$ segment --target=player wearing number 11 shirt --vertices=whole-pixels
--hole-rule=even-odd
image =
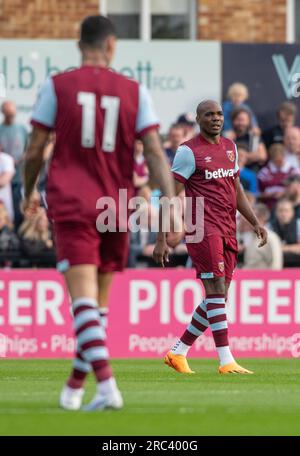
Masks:
[[[89,16],[82,22],[79,46],[82,56],[82,64],[80,68],[50,77],[43,85],[32,115],[33,134],[26,154],[25,165],[25,191],[24,212],[34,209],[35,181],[42,166],[43,150],[50,131],[54,130],[57,137],[49,171],[47,186],[47,200],[49,217],[53,220],[58,263],[65,276],[71,297],[75,331],[77,339],[77,350],[72,373],[60,396],[60,405],[67,409],[78,409],[81,405],[84,381],[89,371],[93,370],[97,383],[97,394],[88,406],[88,410],[122,407],[123,402],[109,364],[104,325],[100,318],[106,311],[113,272],[122,270],[127,262],[128,237],[126,232],[112,232],[98,233],[95,220],[99,214],[96,204],[100,197],[112,197],[118,209],[119,190],[124,188],[131,197],[133,189],[132,181],[134,160],[133,153],[134,142],[137,137],[143,141],[145,157],[149,168],[151,178],[156,181],[165,195],[171,198],[174,194],[172,178],[158,136],[158,121],[146,88],[108,68],[114,53],[116,40],[114,28],[109,19],[99,16]],[[118,230],[118,213],[116,213],[116,224]]]

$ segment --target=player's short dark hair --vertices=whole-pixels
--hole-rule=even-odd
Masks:
[[[82,21],[80,29],[80,41],[84,46],[97,48],[101,48],[106,38],[112,35],[116,36],[115,28],[112,22],[106,17],[99,15],[91,15],[93,16],[88,16]]]

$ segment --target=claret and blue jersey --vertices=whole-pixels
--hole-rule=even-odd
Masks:
[[[153,108],[152,101],[146,88],[136,82],[106,68],[85,65],[80,68],[53,76],[45,82],[40,92],[32,117],[32,124],[40,128],[56,131],[56,139],[54,151],[50,166],[47,184],[47,199],[50,217],[56,221],[76,221],[89,220],[94,222],[98,214],[95,203],[99,197],[110,196],[117,202],[119,189],[126,189],[133,192],[132,176],[134,163],[133,150],[135,138],[143,136],[149,129],[157,128],[159,123]]]
[[[179,146],[176,153],[172,167],[174,177],[185,185],[186,196],[194,198],[199,197],[204,197],[204,236],[209,235],[218,234],[222,236],[236,236],[236,193],[235,178],[239,175],[238,158],[237,150],[235,145],[231,140],[221,137],[218,145],[208,142],[201,134]]]

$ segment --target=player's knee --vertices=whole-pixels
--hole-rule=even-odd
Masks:
[[[223,277],[219,277],[221,278],[215,278],[203,280],[203,282],[206,292],[207,296],[209,294],[224,294],[225,296],[225,281]]]

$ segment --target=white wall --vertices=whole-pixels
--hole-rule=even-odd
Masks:
[[[201,99],[211,97],[220,101],[221,91],[221,45],[217,42],[158,41],[146,43],[139,41],[125,41],[120,40],[118,44],[117,53],[112,66],[117,70],[140,81],[148,87],[153,96],[156,109],[161,120],[161,131],[165,133],[170,123],[175,121],[178,115],[188,111],[194,112],[197,104]],[[12,99],[16,101],[19,113],[18,120],[28,124],[32,107],[35,101],[39,86],[50,72],[62,71],[73,66],[78,66],[80,59],[75,42],[71,40],[0,40],[0,72],[5,75],[7,89],[6,98]]]

